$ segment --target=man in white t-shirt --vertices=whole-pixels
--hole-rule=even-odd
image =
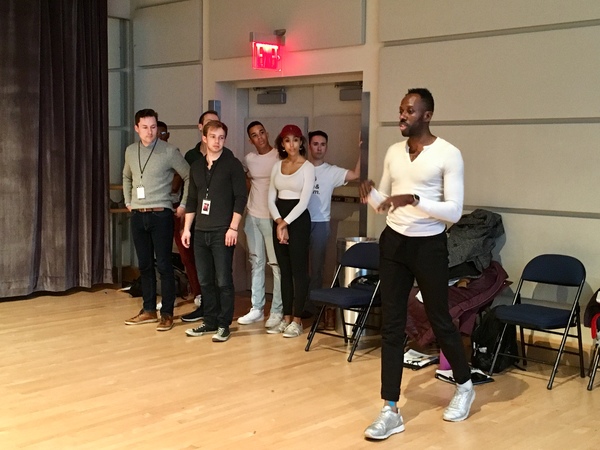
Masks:
[[[271,267],[273,274],[273,295],[269,318],[265,323],[265,327],[270,328],[280,323],[283,317],[283,310],[281,294],[281,276],[274,249],[272,223],[268,207],[268,194],[271,172],[274,165],[280,159],[277,150],[270,145],[268,135],[262,123],[253,120],[247,127],[248,136],[256,151],[250,153],[245,156],[243,163],[250,186],[250,191],[244,228],[246,234],[252,275],[251,296],[252,307],[248,313],[237,320],[240,325],[250,324],[264,320],[265,294],[265,262]]]
[[[360,176],[360,153],[353,171],[324,162],[328,146],[328,135],[320,130],[309,132],[309,142],[310,160],[315,167],[315,184],[308,208],[311,218],[310,259],[310,289],[318,289],[323,287],[323,269],[327,244],[330,233],[330,216],[332,192],[337,187],[343,186],[349,181],[357,180]]]

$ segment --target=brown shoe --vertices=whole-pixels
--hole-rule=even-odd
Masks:
[[[157,314],[156,312],[149,312],[141,310],[138,314],[132,318],[125,321],[125,325],[135,325],[149,323],[153,323],[158,321]]]
[[[173,327],[173,317],[168,315],[161,315],[160,323],[157,326],[156,330],[159,331],[168,331],[172,329]]]

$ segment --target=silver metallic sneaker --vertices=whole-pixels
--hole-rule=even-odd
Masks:
[[[368,427],[366,429],[364,433],[365,437],[369,439],[374,439],[381,440],[386,439],[393,434],[403,432],[405,429],[402,417],[399,410],[396,414],[392,409],[391,406],[386,405],[382,409],[377,419]]]
[[[270,334],[282,334],[289,324],[289,322],[284,321],[286,320],[280,320],[282,321],[278,324],[268,329],[267,328],[267,333]]]
[[[279,325],[283,318],[283,314],[281,313],[275,313],[271,312],[269,317],[266,321],[265,324],[265,328],[271,328],[275,326]]]
[[[470,409],[475,397],[475,392],[474,388],[464,390],[457,386],[456,391],[449,405],[445,410],[443,414],[443,419],[446,421],[456,422],[464,420],[469,416]]]

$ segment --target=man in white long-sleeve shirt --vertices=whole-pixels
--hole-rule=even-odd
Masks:
[[[401,133],[407,140],[393,145],[387,150],[379,191],[387,198],[378,206],[380,211],[388,210],[386,226],[380,237],[380,269],[382,312],[382,349],[381,394],[384,404],[379,416],[365,431],[365,437],[372,439],[385,439],[393,434],[404,431],[403,419],[396,405],[400,395],[408,298],[415,279],[421,292],[425,309],[438,343],[452,368],[457,384],[455,395],[443,415],[443,420],[455,422],[467,419],[475,394],[461,337],[450,316],[448,304],[448,257],[445,222],[457,222],[462,214],[464,187],[464,173],[462,155],[456,147],[431,133],[429,127],[434,108],[433,97],[427,89],[410,89],[400,104],[399,112]],[[361,184],[361,197],[365,202],[374,184],[369,180]]]

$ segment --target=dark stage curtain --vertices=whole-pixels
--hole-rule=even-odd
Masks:
[[[74,287],[86,287],[112,281],[108,203],[108,129],[107,0],[1,0],[0,5],[0,211],[0,250],[1,254],[0,297],[22,296],[38,291],[64,291]]]

